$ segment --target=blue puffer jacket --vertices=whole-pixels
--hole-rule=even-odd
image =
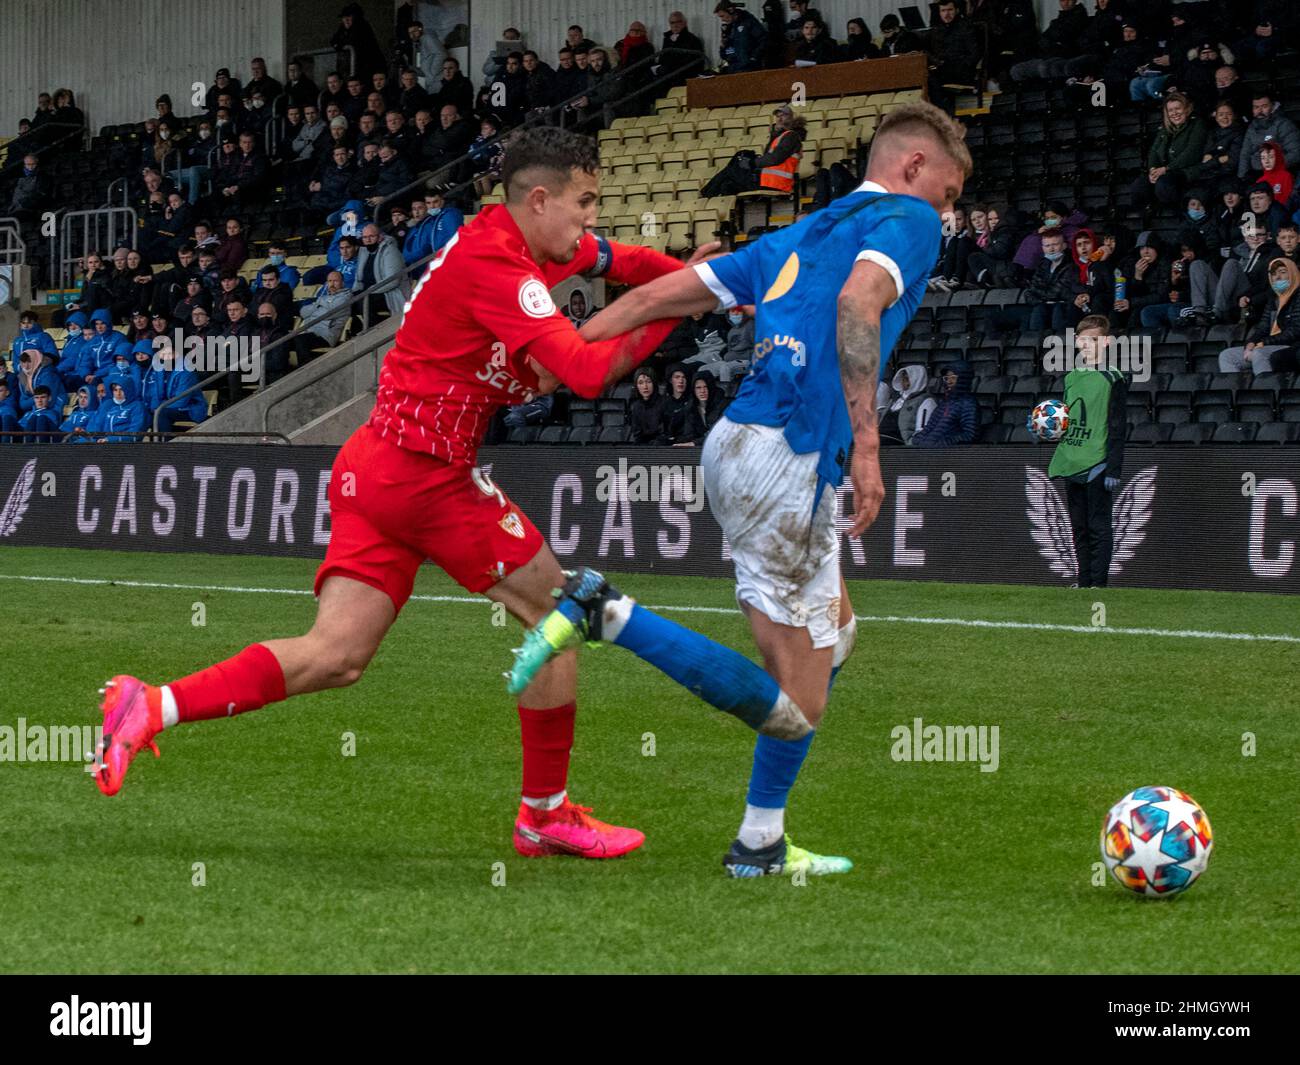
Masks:
[[[19,428],[29,433],[37,433],[42,432],[52,434],[45,438],[28,436],[20,439],[27,443],[41,443],[54,442],[58,436],[59,420],[61,416],[61,409],[55,409],[51,404],[44,409],[38,409],[34,407],[19,419]]]
[[[76,408],[59,426],[60,430],[67,434],[74,434],[66,437],[66,442],[79,443],[93,443],[95,438],[91,435],[99,414],[99,404],[96,388],[89,385],[82,385],[77,391],[78,400]],[[82,396],[87,398],[84,406],[81,401]],[[75,433],[79,429],[84,432]]]
[[[125,434],[140,433],[148,429],[148,418],[140,398],[134,376],[114,373],[105,379],[111,396],[115,387],[120,387],[124,395],[123,399],[110,398],[103,406],[96,428],[97,434],[111,442],[136,442],[141,438]]]
[[[464,223],[463,213],[456,207],[445,207],[437,211],[432,212],[417,226],[409,232],[403,247],[403,259],[409,266],[444,246]]]
[[[340,269],[341,255],[338,247],[342,236],[349,235],[360,239],[361,230],[367,222],[366,206],[363,200],[353,199],[346,202],[343,207],[327,216],[326,223],[337,227],[327,252],[327,263],[331,269]],[[350,213],[354,216],[354,220],[349,221],[344,217]],[[347,287],[352,283],[348,282]]]
[[[19,360],[23,351],[33,348],[57,360],[59,356],[59,351],[52,337],[41,326],[37,325],[32,328],[20,330],[18,335],[11,344],[10,355],[10,364],[16,369],[19,365]]]
[[[63,409],[67,401],[67,392],[61,378],[47,356],[42,356],[44,364],[33,374],[30,392],[24,383],[25,375],[19,372],[17,376],[18,381],[17,400],[20,414],[25,414],[35,408],[32,391],[43,384],[50,389],[50,409],[55,410],[61,419]]]
[[[88,320],[84,313],[78,311],[68,315],[66,322],[68,333],[56,369],[67,388],[73,390],[84,381],[84,375],[78,376],[78,370],[82,351],[88,343],[82,336],[82,330]]]
[[[146,373],[143,384],[143,401],[152,413],[165,401],[179,395],[199,383],[199,377],[195,372],[183,367],[168,369],[158,367],[152,368]],[[206,419],[208,407],[206,398],[202,391],[197,391],[179,403],[170,406],[165,410],[175,417],[199,423]]]
[[[978,403],[971,391],[973,380],[973,370],[969,362],[958,360],[942,368],[941,377],[950,370],[956,372],[957,380],[938,400],[938,404],[925,427],[912,438],[912,446],[932,448],[957,446],[971,444],[974,440],[978,426]]]
[[[131,345],[125,335],[112,329],[111,312],[105,307],[92,312],[90,317],[91,323],[104,322],[107,328],[103,331],[96,330],[96,334],[83,351],[89,351],[89,356],[84,363],[91,367],[88,372],[98,377],[103,375],[114,361],[119,352],[129,359],[131,352]]]

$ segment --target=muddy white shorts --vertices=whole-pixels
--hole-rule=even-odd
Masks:
[[[736,572],[738,602],[750,604],[778,623],[808,629],[815,649],[835,645],[838,630],[840,601],[840,566],[835,522],[835,493],[827,488],[813,514],[818,455],[793,453],[781,428],[732,422],[724,416],[708,433],[702,455],[703,479],[710,507],[729,544]]]

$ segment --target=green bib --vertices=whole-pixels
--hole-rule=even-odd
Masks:
[[[1049,477],[1069,477],[1086,472],[1106,460],[1108,439],[1108,416],[1112,384],[1112,372],[1077,367],[1065,377],[1064,400],[1069,410],[1070,424],[1067,433],[1057,446],[1048,470]]]

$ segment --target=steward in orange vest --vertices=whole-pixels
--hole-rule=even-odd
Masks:
[[[759,171],[761,188],[771,189],[784,193],[793,193],[805,134],[806,121],[800,116],[796,116],[790,105],[782,105],[775,110],[771,139],[766,153],[757,157],[755,164]]]

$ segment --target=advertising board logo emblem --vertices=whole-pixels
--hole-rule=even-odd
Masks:
[[[28,508],[33,491],[36,469],[36,459],[30,459],[24,465],[9,494],[6,502],[0,512],[0,537],[8,537],[18,529]]]
[[[1025,467],[1027,508],[1026,513],[1031,525],[1031,535],[1041,556],[1055,575],[1073,580],[1078,572],[1070,519],[1066,504],[1046,474],[1035,467]],[[1122,572],[1124,563],[1132,559],[1145,539],[1153,508],[1158,467],[1154,466],[1142,470],[1115,496],[1112,506],[1113,545],[1109,576],[1116,577]]]

